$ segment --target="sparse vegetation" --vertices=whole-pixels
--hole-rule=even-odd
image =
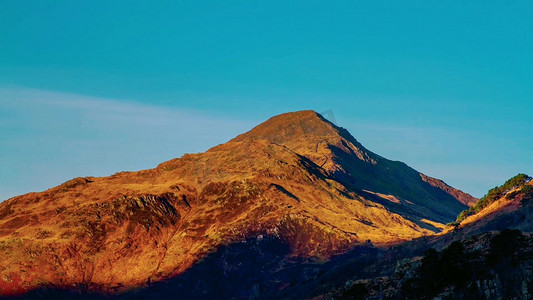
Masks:
[[[523,204],[530,203],[533,198],[533,186],[531,185],[527,185],[523,187],[521,191],[523,193],[522,202]]]
[[[456,223],[459,223],[465,219],[469,216],[473,215],[479,212],[500,198],[504,196],[510,195],[509,199],[513,194],[507,194],[511,191],[515,189],[523,186],[533,178],[521,173],[506,181],[502,186],[493,188],[484,196],[473,206],[468,209],[461,212],[456,219]]]

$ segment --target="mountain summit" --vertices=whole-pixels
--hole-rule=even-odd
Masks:
[[[324,260],[347,251],[358,245],[386,246],[437,232],[477,199],[453,188],[441,181],[422,174],[402,163],[388,160],[367,150],[344,129],[336,126],[313,111],[302,111],[276,116],[228,142],[198,154],[189,154],[163,163],[153,169],[134,172],[123,172],[107,177],[76,178],[49,190],[15,197],[0,204],[0,278],[8,278],[8,283],[0,283],[0,294],[15,294],[46,286],[117,292],[178,276],[219,248],[253,238],[262,239],[266,237],[277,241],[289,249],[289,257],[310,260]]]
[[[328,172],[328,174],[344,184],[359,190],[377,192],[414,200],[410,210],[422,210],[431,209],[418,216],[423,217],[433,214],[436,221],[446,221],[456,216],[456,210],[462,205],[472,206],[478,199],[451,187],[439,180],[417,172],[403,163],[388,160],[366,149],[346,130],[331,123],[314,111],[300,111],[276,116],[259,125],[248,132],[237,137],[233,141],[240,141],[261,139],[273,143],[282,145],[307,158]]]
[[[255,127],[250,131],[235,138],[234,141],[240,141],[246,139],[265,139],[275,143],[282,144],[291,141],[297,140],[308,137],[325,137],[339,134],[335,126],[320,115],[314,111],[308,110],[281,114],[273,117]]]

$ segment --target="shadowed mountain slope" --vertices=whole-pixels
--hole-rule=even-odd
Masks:
[[[313,111],[303,111],[277,116],[226,143],[199,154],[188,154],[161,164],[153,169],[134,172],[123,172],[107,177],[77,178],[41,193],[32,193],[12,198],[0,204],[0,294],[17,294],[44,287],[67,287],[84,291],[119,292],[175,278],[218,249],[252,238],[271,237],[287,247],[287,259],[321,261],[346,252],[356,246],[371,243],[378,246],[389,245],[438,232],[441,224],[453,221],[458,213],[473,202],[474,198],[420,173],[402,163],[388,160],[367,150],[345,130],[332,124]]]
[[[396,197],[385,197],[388,201],[382,203],[392,210],[397,210],[405,214],[412,213],[420,217],[426,217],[431,216],[434,221],[445,221],[455,217],[457,209],[474,204],[477,199],[448,185],[440,180],[425,175],[420,173],[401,162],[388,160],[366,149],[346,130],[336,126],[325,119],[320,115],[312,111],[304,111],[276,116],[261,124],[250,131],[237,137],[231,141],[262,140],[284,146],[308,158],[326,171],[333,178],[353,190],[362,193],[369,191],[374,194],[391,195]],[[391,203],[406,204],[403,199],[411,201],[410,205],[395,205]]]
[[[533,299],[533,182],[530,177],[524,174],[520,174],[508,180],[505,184],[489,191],[461,222],[437,235],[423,237],[401,244],[381,253],[365,268],[373,270],[372,274],[361,272],[346,276],[342,275],[343,281],[326,293],[321,294],[326,298],[345,298],[354,297],[363,299]]]

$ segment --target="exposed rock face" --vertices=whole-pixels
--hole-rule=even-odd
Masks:
[[[14,294],[48,286],[76,288],[85,291],[121,292],[134,287],[140,287],[176,277],[222,246],[238,243],[251,237],[270,236],[287,246],[287,257],[311,260],[323,260],[345,252],[358,245],[371,243],[378,246],[391,245],[439,231],[433,224],[451,222],[465,207],[465,194],[446,186],[428,183],[419,173],[400,162],[393,162],[368,151],[345,130],[330,123],[313,111],[304,111],[277,116],[225,144],[217,146],[204,153],[187,155],[161,164],[153,169],[136,172],[124,172],[103,178],[77,178],[42,193],[31,193],[13,198],[0,204],[0,294]]]
[[[444,191],[460,201],[463,205],[471,206],[475,204],[478,200],[478,199],[470,195],[452,187],[447,184],[441,180],[436,179],[420,173],[422,180],[428,183],[432,186],[436,187]]]

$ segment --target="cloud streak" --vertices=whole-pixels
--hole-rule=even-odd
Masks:
[[[0,146],[0,201],[25,192],[42,190],[77,176],[104,176],[118,171],[151,168],[161,162],[187,153],[204,151],[217,144],[225,142],[238,134],[250,129],[255,122],[241,121],[189,110],[175,109],[72,94],[26,89],[0,88],[0,109],[1,113],[0,130],[3,134]]]

